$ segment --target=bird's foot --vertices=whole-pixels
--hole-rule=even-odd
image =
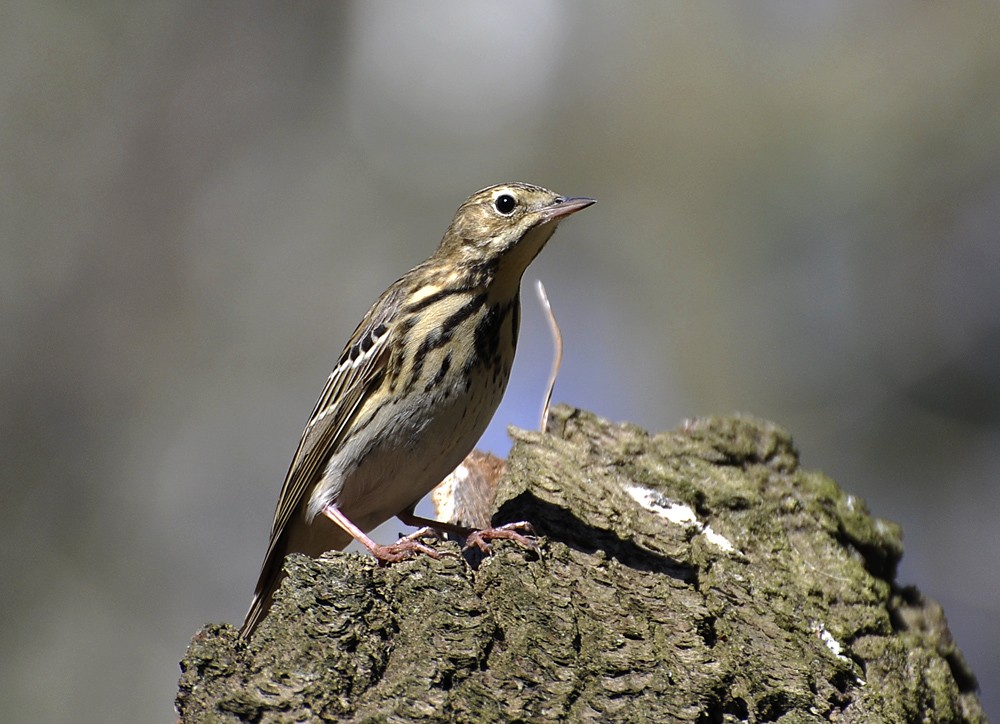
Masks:
[[[433,529],[425,528],[404,537],[393,543],[388,545],[375,544],[369,549],[373,556],[382,564],[390,564],[398,562],[417,554],[424,554],[436,560],[442,558],[442,553],[429,545],[423,542],[422,538],[434,533]]]
[[[490,542],[496,540],[511,540],[528,549],[538,548],[536,542],[528,536],[534,535],[534,528],[528,521],[518,521],[491,528],[471,531],[466,539],[465,548],[477,548],[485,554],[491,553]]]
[[[367,549],[382,565],[386,565],[398,562],[416,554],[423,554],[435,559],[440,559],[443,554],[439,551],[423,542],[423,538],[437,533],[431,528],[424,527],[407,536],[401,538],[394,543],[387,545],[378,544],[346,517],[342,511],[334,505],[328,505],[323,512],[326,516],[350,535]]]

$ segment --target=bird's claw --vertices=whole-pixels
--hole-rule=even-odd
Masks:
[[[377,545],[369,551],[383,565],[399,562],[416,554],[424,554],[438,561],[442,556],[442,552],[424,543],[422,539],[430,535],[437,535],[432,528],[422,528],[388,545]]]
[[[485,554],[491,554],[491,547],[490,542],[496,540],[511,540],[528,549],[534,549],[538,546],[529,536],[534,535],[534,528],[528,521],[518,521],[491,528],[472,531],[468,536],[465,543],[465,549],[475,547]]]

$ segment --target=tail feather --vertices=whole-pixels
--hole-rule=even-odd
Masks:
[[[343,550],[352,540],[351,536],[323,515],[319,515],[308,523],[296,518],[271,540],[256,586],[254,597],[239,633],[241,638],[249,639],[270,610],[274,596],[284,577],[284,558],[295,551],[315,558],[330,550]]]
[[[285,553],[284,536],[280,536],[276,544],[271,546],[265,559],[255,590],[253,599],[239,632],[240,637],[246,639],[250,638],[258,625],[267,614],[270,609],[274,595],[283,577],[283,564]]]

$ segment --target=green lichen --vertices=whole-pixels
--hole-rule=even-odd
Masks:
[[[773,424],[743,416],[693,420],[678,430],[652,435],[632,425],[614,425],[578,409],[553,409],[548,433],[512,431],[516,442],[497,492],[495,523],[529,519],[544,537],[536,551],[501,542],[476,569],[456,555],[436,561],[423,557],[380,569],[369,557],[335,552],[317,560],[292,555],[286,563],[289,573],[273,609],[248,647],[229,626],[209,626],[195,636],[184,659],[177,707],[184,721],[300,721],[347,718],[364,721],[508,721],[575,720],[672,721],[983,721],[974,678],[952,641],[939,606],[893,581],[902,548],[899,527],[871,517],[863,504],[821,474],[801,469],[790,436]]]

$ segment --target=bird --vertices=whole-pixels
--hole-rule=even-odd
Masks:
[[[424,529],[387,546],[375,543],[366,533],[396,515],[406,525],[422,525],[467,534],[471,531],[415,516],[415,504],[462,462],[489,424],[504,394],[514,358],[520,323],[520,284],[523,273],[547,243],[561,221],[596,202],[590,197],[565,197],[540,186],[517,182],[490,186],[471,195],[460,206],[433,254],[394,282],[371,307],[348,340],[308,420],[282,486],[253,600],[239,634],[248,640],[267,613],[282,579],[284,557],[294,551],[315,557],[358,540],[381,564],[390,564],[416,554],[441,555],[421,540]],[[495,531],[495,537],[517,536],[514,532]]]

